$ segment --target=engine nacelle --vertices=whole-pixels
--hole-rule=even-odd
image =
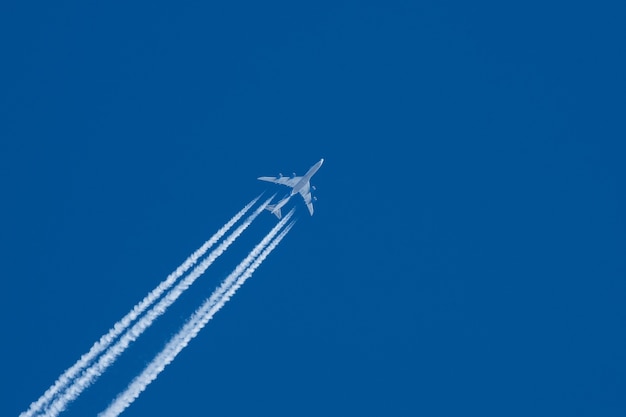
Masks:
[[[293,173],[292,174],[291,178],[295,178],[296,177],[296,173],[295,172]]]
[[[312,190],[316,190],[316,187],[313,185],[311,186]]]
[[[312,197],[314,201],[317,201],[318,200],[317,197],[314,196]]]
[[[281,174],[280,172],[278,175],[278,178],[282,178],[283,176],[282,172]]]

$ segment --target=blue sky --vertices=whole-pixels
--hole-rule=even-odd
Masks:
[[[626,88],[625,7],[621,2],[447,2],[236,2],[46,3],[4,2],[0,9],[0,187],[0,268],[4,285],[0,301],[3,330],[0,415],[18,415],[119,318],[259,192],[284,191],[255,180],[260,175],[302,173],[323,156],[325,163],[312,182],[317,186],[316,215],[309,217],[301,201],[294,201],[299,220],[294,229],[226,307],[139,398],[124,415],[263,415],[526,416],[530,415],[623,416],[626,411],[626,306],[626,240],[624,178]],[[211,269],[97,383],[72,404],[64,416],[96,415],[136,375],[230,270],[276,222],[269,213],[261,217]]]

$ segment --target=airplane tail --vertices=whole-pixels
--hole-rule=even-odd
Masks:
[[[267,210],[276,215],[278,219],[281,219],[282,215],[281,210],[280,208],[276,209],[276,205],[267,205],[266,210]]]

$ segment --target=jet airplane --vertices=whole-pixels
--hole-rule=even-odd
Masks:
[[[317,199],[311,196],[311,189],[315,190],[315,187],[310,185],[310,179],[319,169],[325,160],[323,158],[310,168],[304,176],[298,177],[295,173],[290,177],[285,177],[281,174],[277,177],[259,177],[258,180],[270,182],[287,186],[291,188],[291,192],[284,198],[275,205],[268,205],[267,209],[281,219],[281,209],[289,200],[292,196],[298,193],[302,196],[311,216],[314,213],[312,201]]]

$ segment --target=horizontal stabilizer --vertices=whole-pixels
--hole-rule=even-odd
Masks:
[[[276,205],[267,205],[266,210],[267,210],[276,215],[278,219],[281,219],[282,215],[280,207],[276,209]]]

